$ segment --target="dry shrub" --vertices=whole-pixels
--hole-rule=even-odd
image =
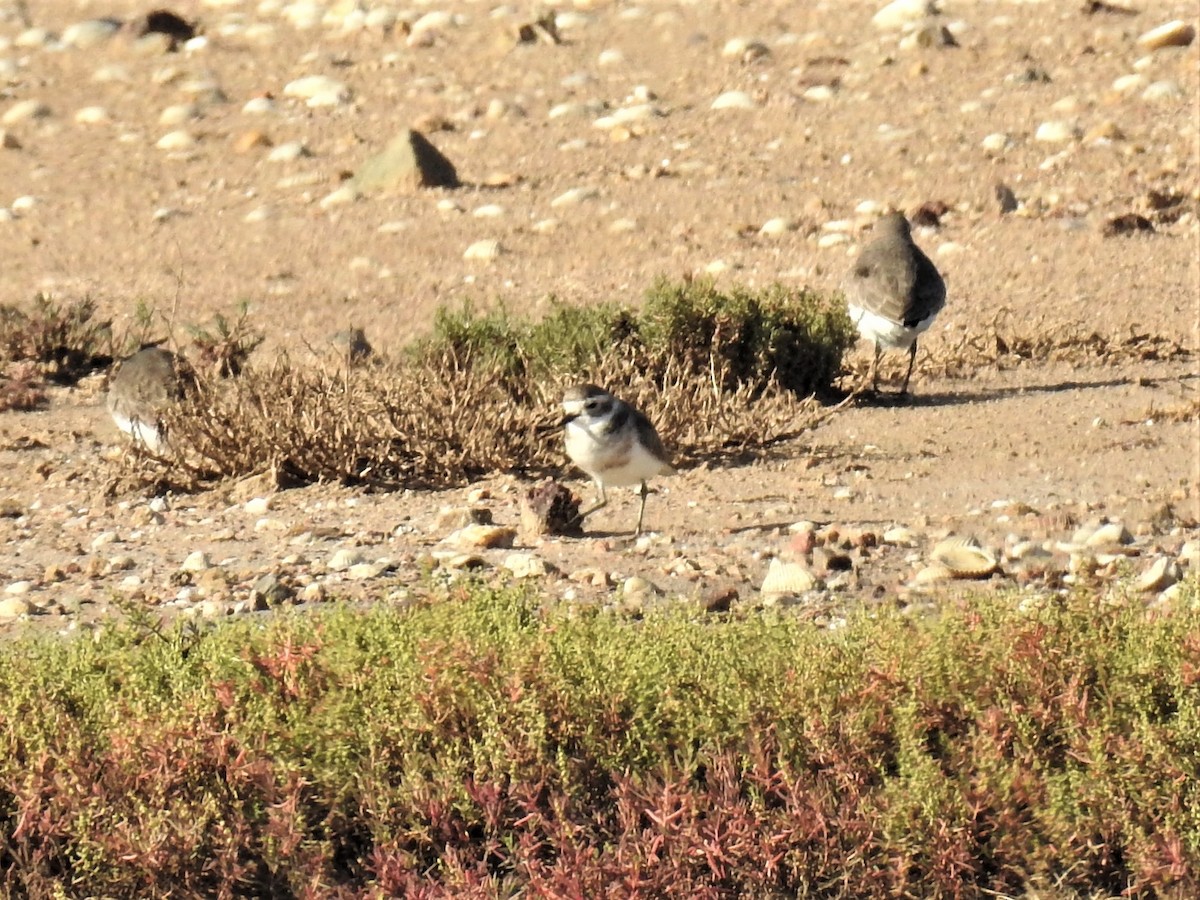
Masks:
[[[34,299],[31,309],[26,310],[10,305],[0,305],[0,361],[35,364],[46,381],[62,384],[72,384],[96,369],[108,365],[112,359],[110,323],[94,321],[95,303],[89,299],[61,302],[45,294],[39,294]]]
[[[532,388],[530,400],[517,403],[494,371],[481,368],[440,369],[429,365],[384,365],[338,371],[295,366],[284,356],[265,369],[248,369],[239,379],[206,380],[193,400],[166,418],[175,446],[188,449],[166,463],[187,480],[271,472],[280,484],[325,480],[381,487],[438,487],[456,484],[487,472],[519,470],[537,472],[560,467],[563,459],[557,422],[558,402],[567,378]],[[649,414],[678,462],[761,448],[815,426],[828,413],[812,398],[803,399],[775,386],[759,394],[747,385],[724,391],[709,378],[668,370],[661,386],[644,380],[619,361],[599,365],[586,376],[604,384],[621,385],[622,395]]]
[[[497,313],[478,317],[469,311],[439,314],[433,336],[408,349],[401,358],[354,366],[300,367],[283,355],[265,368],[248,368],[235,380],[204,378],[197,398],[167,418],[175,446],[186,449],[170,465],[186,478],[235,477],[271,471],[281,484],[325,480],[385,487],[443,487],[490,471],[540,471],[563,464],[558,429],[559,401],[566,385],[586,380],[603,384],[646,411],[680,462],[761,448],[814,426],[824,415],[815,401],[800,396],[829,385],[853,336],[843,310],[821,297],[775,288],[761,294],[738,291],[722,295],[707,281],[653,287],[642,314],[608,306],[579,309],[559,307],[544,321],[532,324]]]
[[[0,376],[0,411],[29,411],[43,407],[48,402],[42,375],[35,363],[23,362],[11,365]]]

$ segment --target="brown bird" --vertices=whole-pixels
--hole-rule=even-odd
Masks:
[[[169,448],[162,416],[167,409],[184,398],[186,386],[194,378],[185,360],[170,351],[157,347],[146,347],[121,362],[110,380],[106,401],[106,406],[117,427],[131,436],[135,444],[143,447],[152,454],[160,455]]]
[[[900,394],[907,392],[914,365],[918,338],[932,323],[945,304],[946,290],[944,282],[934,265],[913,241],[909,223],[902,213],[896,212],[883,216],[874,227],[872,241],[864,248],[850,271],[845,287],[849,314],[861,335],[876,345],[871,371],[872,389],[878,392],[878,365],[883,349],[909,349],[909,365]]]

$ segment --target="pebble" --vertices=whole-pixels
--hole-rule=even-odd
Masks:
[[[926,18],[929,14],[931,5],[928,0],[893,0],[876,12],[872,18],[872,23],[882,30],[898,30],[911,25]]]
[[[33,98],[14,103],[0,118],[0,124],[11,125],[27,121],[45,118],[51,116],[51,108],[46,104]]]
[[[296,140],[283,143],[273,148],[266,158],[273,162],[291,162],[302,157],[310,155],[308,150],[301,141]]]
[[[442,542],[463,546],[483,549],[511,547],[516,537],[516,529],[507,526],[485,525],[469,525],[449,534]]]
[[[325,196],[319,203],[320,208],[324,210],[330,208],[355,202],[361,196],[358,190],[353,184],[349,183],[336,189]]]
[[[1143,33],[1137,40],[1138,46],[1144,49],[1153,51],[1169,47],[1187,47],[1195,40],[1196,31],[1194,26],[1181,20],[1173,20]]]
[[[384,560],[368,563],[358,563],[350,566],[345,570],[347,577],[353,580],[369,580],[378,577],[382,574],[387,571],[391,562]]]
[[[499,241],[494,239],[485,239],[473,243],[464,251],[463,259],[470,261],[491,261],[497,259],[504,251]]]
[[[271,509],[271,498],[267,497],[256,497],[247,500],[243,506],[244,512],[250,515],[259,516],[263,515]]]
[[[21,580],[9,584],[5,589],[5,593],[9,595],[21,595],[29,593],[34,586],[34,582],[27,580]]]
[[[30,614],[34,611],[35,607],[33,603],[23,596],[7,596],[0,599],[0,619],[13,619],[25,615]]]
[[[91,543],[91,550],[94,552],[104,547],[115,543],[119,540],[117,532],[113,531],[105,531],[96,536]]]
[[[344,548],[336,551],[327,563],[327,568],[331,571],[337,572],[346,570],[355,565],[358,565],[366,562],[366,558],[362,551],[352,548]]]
[[[989,153],[995,154],[1000,153],[1008,149],[1012,144],[1010,137],[1004,133],[997,132],[985,136],[981,142],[983,149]]]
[[[113,19],[97,19],[79,22],[66,27],[63,31],[60,39],[62,44],[79,49],[86,49],[100,45],[112,37],[119,30],[119,24]]]
[[[310,107],[335,106],[343,104],[351,98],[348,86],[342,81],[323,75],[311,75],[294,80],[285,85],[283,92],[285,96],[305,100]]]
[[[506,556],[502,564],[515,578],[521,579],[544,576],[547,572],[547,567],[545,561],[536,555],[527,553],[513,553]]]
[[[767,220],[759,230],[760,234],[765,236],[774,237],[783,235],[797,228],[797,223],[791,219],[779,217]]]
[[[190,149],[196,146],[197,142],[195,137],[185,130],[176,130],[166,134],[157,141],[155,146],[160,150],[173,151],[180,151]]]
[[[747,92],[734,90],[723,93],[713,100],[710,109],[715,110],[738,109],[754,109],[757,105],[751,96]]]
[[[600,195],[598,189],[587,187],[579,187],[570,189],[551,200],[550,205],[553,208],[560,208],[565,206],[578,204],[586,200],[594,199]]]
[[[111,121],[108,111],[103,106],[90,106],[79,109],[74,116],[74,121],[78,124],[104,124]]]
[[[907,547],[914,547],[917,545],[916,534],[910,529],[903,526],[895,526],[883,531],[882,538],[883,543],[891,545]]]
[[[159,124],[168,127],[177,126],[196,119],[200,116],[199,107],[193,103],[185,103],[170,106],[164,109],[159,117]]]
[[[187,556],[180,566],[180,570],[186,572],[199,572],[210,568],[211,564],[206,554],[202,551],[194,551]]]
[[[1041,123],[1038,127],[1035,134],[1035,140],[1045,143],[1061,143],[1073,140],[1078,135],[1075,127],[1069,123],[1061,120],[1051,120]]]

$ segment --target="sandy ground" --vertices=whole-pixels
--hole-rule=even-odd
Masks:
[[[1165,0],[1087,15],[1078,3],[944,0],[941,15],[918,26],[878,27],[875,3],[584,2],[557,6],[560,42],[515,43],[516,27],[537,18],[529,4],[185,2],[172,9],[201,26],[203,39],[173,53],[124,29],[92,46],[63,45],[75,24],[107,16],[128,22],[150,8],[123,0],[30,2],[31,32],[16,2],[0,0],[0,303],[24,305],[39,291],[65,298],[92,297],[122,335],[141,304],[154,308],[159,331],[186,348],[187,327],[248,304],[250,321],[266,335],[263,354],[319,343],[351,324],[386,351],[424,332],[436,307],[466,300],[537,314],[552,295],[566,302],[636,301],[655,276],[711,273],[724,284],[789,284],[836,291],[878,209],[946,203],[940,227],[915,232],[949,284],[949,304],[922,344],[934,355],[964,333],[985,333],[999,314],[1015,330],[1069,321],[1112,337],[1136,331],[1200,349],[1200,51],[1196,45],[1148,51],[1137,37],[1176,17],[1195,23],[1193,2]],[[920,367],[911,404],[861,404],[834,415],[813,435],[751,465],[687,471],[659,485],[646,516],[657,537],[635,543],[618,536],[637,513],[628,495],[588,523],[593,537],[523,548],[569,574],[596,567],[612,578],[639,576],[666,590],[749,592],[799,520],[876,533],[901,524],[917,536],[858,558],[842,589],[885,594],[910,580],[931,540],[968,531],[995,548],[1022,535],[1065,539],[1074,525],[1106,515],[1126,521],[1145,554],[1180,552],[1200,518],[1197,357],[1112,364],[1039,360],[947,378]],[[160,601],[186,553],[202,549],[223,562],[235,587],[263,571],[306,571],[298,587],[327,575],[323,561],[340,546],[359,546],[395,582],[439,540],[437,510],[465,504],[467,493],[369,495],[325,485],[280,495],[252,516],[232,488],[147,506],[144,499],[103,496],[123,444],[104,412],[99,378],[54,393],[46,411],[0,414],[0,578],[61,621],[117,589]],[[416,122],[456,165],[465,187],[338,203],[326,198],[398,131]],[[309,74],[341,80],[342,100],[313,108],[284,88]],[[515,522],[519,481],[505,475],[482,486],[496,522]],[[1106,237],[1106,222],[1128,212],[1148,216],[1155,232]],[[500,242],[496,259],[465,260],[463,251],[481,239]],[[1002,215],[995,184],[1007,184],[1022,205]],[[711,109],[730,90],[749,108]],[[272,158],[289,141],[303,144],[296,158]],[[596,121],[628,109],[623,126]],[[175,150],[157,145],[176,130]]]

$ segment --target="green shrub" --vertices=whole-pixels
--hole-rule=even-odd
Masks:
[[[12,894],[270,896],[317,894],[412,896],[600,896],[617,884],[647,896],[985,897],[997,894],[1195,896],[1200,879],[1200,614],[1194,581],[1174,609],[1148,614],[1140,602],[1112,603],[1080,595],[1023,609],[1015,597],[975,598],[923,621],[878,609],[831,633],[790,617],[707,618],[685,607],[636,622],[598,613],[547,610],[525,593],[462,588],[405,612],[383,607],[239,621],[212,631],[111,628],[94,641],[16,640],[0,658],[0,878]]]

